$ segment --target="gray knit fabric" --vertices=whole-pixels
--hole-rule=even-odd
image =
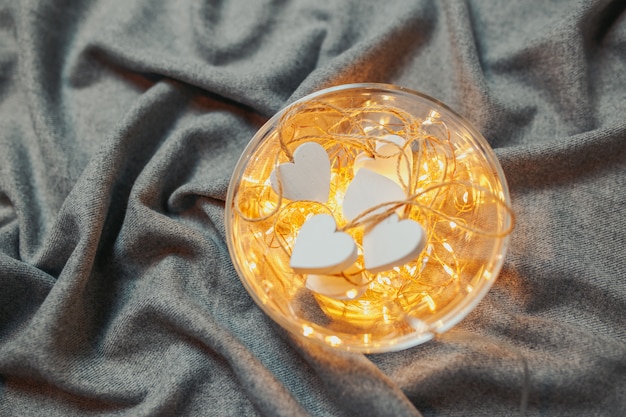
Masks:
[[[626,4],[621,0],[573,1],[251,0],[0,0],[0,416],[514,416],[520,414],[525,358],[528,368],[528,416],[626,416]],[[392,83],[424,92],[444,102],[471,121],[495,149],[509,181],[517,222],[503,271],[485,300],[445,338],[396,353],[365,355],[337,352],[294,339],[262,313],[241,285],[230,260],[224,240],[224,201],[230,175],[245,145],[268,118],[293,100],[327,86],[364,81]]]

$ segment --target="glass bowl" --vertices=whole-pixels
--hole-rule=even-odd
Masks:
[[[486,140],[468,122],[440,102],[421,93],[387,84],[351,84],[324,89],[298,100],[271,118],[249,142],[234,170],[227,195],[225,221],[227,243],[234,266],[246,290],[267,315],[293,334],[339,349],[368,353],[395,351],[418,345],[451,328],[467,315],[487,293],[501,269],[513,223],[509,194],[502,168]],[[308,239],[334,221],[335,229],[325,236]],[[308,225],[305,240],[303,226]]]

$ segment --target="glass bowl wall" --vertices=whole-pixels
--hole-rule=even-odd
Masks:
[[[244,286],[256,303],[274,320],[290,332],[319,343],[345,350],[369,353],[399,350],[419,344],[452,327],[467,315],[487,293],[499,273],[508,244],[508,233],[513,225],[509,194],[502,169],[487,141],[465,120],[437,100],[410,90],[386,84],[351,84],[319,91],[293,103],[270,119],[250,141],[235,168],[227,195],[225,220],[227,243],[236,270]],[[398,174],[405,166],[409,177],[400,180],[408,199],[414,199],[402,212],[404,216],[419,222],[426,231],[427,242],[420,256],[405,264],[377,273],[363,272],[356,290],[340,298],[311,290],[307,284],[308,275],[295,273],[290,267],[289,256],[299,229],[307,218],[320,213],[333,214],[339,226],[347,224],[340,210],[346,186],[354,176],[354,164],[363,150],[375,148],[376,141],[384,140],[390,135],[400,136],[411,143],[402,150],[411,154],[397,165]],[[270,176],[277,165],[288,162],[297,147],[307,141],[319,142],[328,153],[332,169],[330,198],[326,203],[287,200],[272,186]],[[357,242],[362,236],[362,231],[351,232]],[[359,264],[362,271],[362,253],[359,245]]]

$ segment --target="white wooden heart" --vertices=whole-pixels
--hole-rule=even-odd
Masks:
[[[335,220],[333,216],[325,214],[318,214],[308,219],[303,225],[298,233],[290,260],[290,266],[296,273],[311,274],[331,274],[340,272],[345,270],[355,262],[358,256],[357,247],[353,239],[349,234],[342,232],[337,232]]]
[[[343,214],[346,219],[352,220],[367,210],[384,203],[399,201],[403,201],[406,197],[404,192],[400,186],[395,182],[386,177],[376,173],[366,168],[362,168],[356,174],[349,185],[346,191],[343,202]],[[372,212],[371,215],[385,211],[389,207],[382,207]]]
[[[306,287],[310,290],[322,295],[341,300],[346,300],[355,299],[361,296],[367,289],[369,281],[365,275],[359,271],[353,274],[350,273],[350,268],[344,272],[350,276],[350,281],[340,276],[311,274],[307,276]],[[352,266],[357,270],[360,268]]]
[[[330,161],[327,152],[320,144],[313,142],[306,142],[299,146],[295,151],[293,155],[294,162],[283,163],[274,169],[270,176],[271,185],[275,192],[279,194],[281,186],[283,197],[290,200],[295,200],[316,201],[324,204],[328,199],[330,187]]]
[[[420,224],[410,219],[399,220],[398,215],[394,213],[384,220],[373,227],[364,234],[363,241],[363,251],[364,265],[367,270],[372,273],[378,273],[409,262],[417,258],[424,248],[426,244],[426,233]]]
[[[405,143],[405,139],[397,135],[387,135],[376,141],[376,151],[379,157],[371,157],[365,153],[358,154],[354,161],[354,173],[358,172],[361,168],[365,168],[384,176],[394,181],[399,184],[407,184],[409,179],[413,160],[413,155],[410,147],[405,148],[403,152],[402,149]],[[397,174],[400,173],[400,178]]]

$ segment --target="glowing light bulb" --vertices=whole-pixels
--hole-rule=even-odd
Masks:
[[[330,345],[333,346],[337,346],[342,344],[342,340],[338,337],[334,335],[330,336],[325,337],[325,341]]]

